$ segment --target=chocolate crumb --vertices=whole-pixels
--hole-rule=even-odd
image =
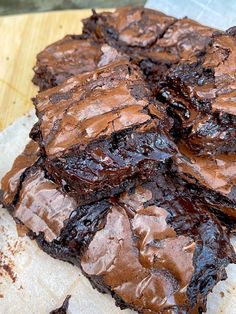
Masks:
[[[69,301],[71,297],[71,295],[67,295],[67,296],[64,301],[61,307],[50,312],[49,314],[66,314],[68,309],[69,303]]]

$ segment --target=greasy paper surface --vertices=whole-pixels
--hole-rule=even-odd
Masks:
[[[124,313],[122,314],[135,313],[129,310],[122,311],[114,305],[114,300],[108,295],[103,295],[92,288],[89,282],[81,273],[79,269],[67,263],[53,259],[40,250],[35,242],[25,237],[21,238],[17,235],[15,223],[11,217],[4,208],[0,208],[0,263],[5,269],[0,269],[0,313],[9,314],[48,314],[51,310],[60,306],[65,298],[68,294],[72,295],[69,304],[69,309],[68,313],[75,314],[113,314]],[[28,140],[28,133],[35,120],[35,115],[32,113],[19,119],[11,126],[0,134],[0,176],[2,176],[11,166],[15,158],[22,150]],[[208,314],[236,314],[236,265],[228,265],[227,270],[229,278],[225,281],[218,284],[214,289],[214,293],[209,295],[208,302]],[[233,240],[236,248],[236,239]]]

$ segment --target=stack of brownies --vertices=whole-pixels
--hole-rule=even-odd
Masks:
[[[95,288],[104,293],[110,293],[120,308],[131,308],[142,314],[166,313],[201,313],[205,311],[207,295],[219,281],[226,278],[225,266],[236,261],[236,256],[229,240],[229,235],[236,227],[236,27],[224,32],[217,31],[187,18],[177,19],[149,9],[124,7],[113,12],[94,13],[84,21],[83,35],[69,35],[48,47],[38,55],[33,82],[39,86],[41,92],[33,99],[38,119],[30,134],[31,140],[22,154],[16,159],[11,171],[3,178],[1,200],[18,223],[26,227],[30,236],[35,239],[43,250],[52,256],[79,266]]]

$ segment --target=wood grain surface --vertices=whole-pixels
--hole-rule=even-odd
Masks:
[[[87,17],[91,14],[91,10],[86,10],[60,11],[55,12],[31,14],[2,17],[0,19],[0,43],[1,41],[0,58],[1,62],[0,69],[0,132],[19,117],[26,113],[33,108],[31,99],[37,93],[37,89],[31,81],[33,74],[32,68],[36,60],[36,54],[41,51],[44,47],[70,33],[79,34],[82,28],[82,19]]]

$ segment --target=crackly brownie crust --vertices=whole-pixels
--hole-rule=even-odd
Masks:
[[[142,8],[123,7],[125,8],[118,8],[114,13],[106,12],[98,14],[94,12],[92,16],[84,21],[84,25],[83,32],[109,44],[126,53],[133,59],[136,64],[139,64],[149,81],[153,84],[158,84],[160,78],[173,64],[177,63],[182,59],[188,59],[191,55],[195,55],[204,51],[209,42],[214,29],[202,25],[190,19],[186,18],[177,20],[158,11]],[[153,88],[158,88],[158,86],[153,86]]]
[[[54,180],[82,204],[100,199],[123,191],[156,174],[159,168],[176,153],[175,146],[165,130],[169,128],[169,122],[163,118],[162,105],[158,109],[158,104],[153,97],[137,68],[129,63],[123,62],[119,63],[113,63],[94,72],[69,79],[61,85],[38,95],[34,101],[39,121],[32,134],[45,153],[45,167]]]
[[[69,77],[78,74],[85,72],[88,72],[95,69],[98,62],[101,56],[101,45],[92,40],[88,39],[86,36],[78,35],[66,35],[64,38],[50,45],[37,55],[37,63],[34,69],[35,74],[33,80],[34,83],[40,87],[40,91],[59,84]]]
[[[13,164],[12,168],[3,178],[1,182],[1,188],[3,192],[1,197],[6,207],[11,206],[14,202],[17,194],[20,188],[20,184],[24,177],[24,175],[27,171],[33,164],[37,162],[40,157],[40,150],[38,144],[32,140],[26,145],[24,150],[15,160]]]
[[[104,12],[97,14],[94,10],[91,16],[83,21],[83,33],[105,41],[113,46],[122,47],[126,47],[141,48],[150,47],[164,34],[168,27],[176,21],[176,18],[168,16],[161,12],[141,7],[127,7],[118,8],[115,12]]]
[[[213,156],[199,156],[191,151],[186,145],[187,144],[182,142],[178,144],[180,153],[178,156],[174,157],[173,172],[176,176],[180,177],[186,181],[195,189],[198,199],[201,199],[209,205],[213,212],[219,213],[229,217],[232,221],[236,221],[236,153],[226,154],[220,154]]]
[[[66,35],[64,38],[50,45],[37,55],[37,62],[33,70],[35,73],[33,79],[33,83],[39,86],[40,91],[56,86],[63,82],[70,77],[76,75],[88,72],[95,70],[98,66],[102,66],[117,59],[129,58],[121,54],[115,49],[84,35]]]

